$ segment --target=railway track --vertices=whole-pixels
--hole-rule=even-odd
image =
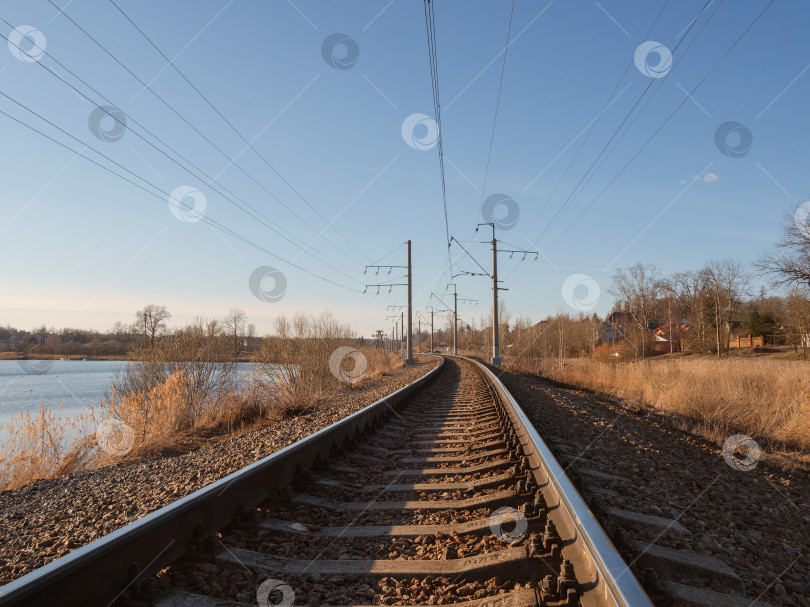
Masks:
[[[653,604],[510,394],[482,365],[461,359],[446,359],[442,366],[407,387],[365,409],[1,588],[0,605],[154,605],[160,607],[263,605],[463,604],[470,607],[548,605],[649,605]]]

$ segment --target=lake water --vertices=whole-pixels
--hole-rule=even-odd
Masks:
[[[0,365],[0,422],[3,426],[0,437],[6,436],[6,427],[11,418],[27,410],[35,413],[43,403],[47,408],[54,409],[56,414],[63,418],[86,413],[91,405],[98,413],[100,401],[111,394],[113,382],[117,373],[125,369],[127,363],[123,361],[105,361],[57,360],[51,361],[29,360],[1,360]],[[245,376],[253,366],[249,363],[240,363],[236,368]]]
[[[100,401],[112,391],[112,386],[116,373],[125,368],[126,363],[121,361],[104,361],[58,360],[50,361],[28,360],[2,360],[0,364],[0,423],[5,427],[11,418],[27,410],[34,412],[43,404],[48,408],[55,409],[61,405],[57,415],[65,417],[86,413],[91,405],[98,412]]]

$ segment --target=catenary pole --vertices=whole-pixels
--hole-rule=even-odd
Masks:
[[[413,337],[412,324],[413,315],[412,308],[412,275],[411,252],[411,240],[407,240],[407,313],[408,313],[406,338],[407,342],[407,356],[404,364],[413,365],[413,350],[412,335]]]

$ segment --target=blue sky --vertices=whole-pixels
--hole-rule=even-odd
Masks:
[[[0,322],[28,328],[41,324],[105,329],[149,302],[167,305],[178,325],[199,316],[222,316],[232,307],[242,307],[263,334],[279,314],[330,310],[362,334],[390,327],[385,307],[404,303],[404,288],[363,291],[365,283],[391,281],[397,273],[363,276],[363,270],[409,238],[413,241],[415,306],[424,310],[432,292],[445,293],[447,254],[437,148],[415,149],[403,139],[402,124],[415,113],[434,117],[423,4],[412,0],[384,2],[117,2],[128,15],[303,198],[297,196],[181,78],[110,2],[82,0],[55,3],[221,150],[215,149],[45,0],[4,5],[0,16],[25,35],[27,25],[41,32],[47,54],[32,62],[18,59],[3,39],[0,48],[0,90],[83,141],[78,144],[2,96],[0,109],[79,150],[88,144],[157,187],[153,196],[1,115],[3,184],[0,200],[0,253],[4,261]],[[707,2],[516,1],[486,192],[482,191],[511,3],[440,1],[435,6],[449,230],[489,270],[490,256],[486,233],[474,234],[483,199],[498,193],[512,198],[521,212],[515,226],[497,234],[505,243],[542,251],[539,261],[499,258],[508,310],[538,320],[557,311],[576,312],[565,302],[563,284],[572,274],[586,275],[600,290],[592,311],[605,314],[613,303],[608,290],[613,269],[642,261],[668,272],[697,268],[707,260],[729,256],[749,263],[777,240],[784,215],[808,198],[810,55],[805,39],[810,7],[799,0],[777,0],[642,151],[643,146],[768,3],[712,1],[690,31],[685,31]],[[182,222],[171,211],[167,195],[182,187],[199,191],[205,202],[204,216],[267,250],[261,252],[202,221]],[[108,117],[97,130],[112,140],[96,138],[88,121],[101,100],[52,61],[58,59],[131,118],[119,139]],[[633,124],[554,223],[548,225],[648,85]],[[636,66],[633,54],[647,40],[675,51],[667,74],[653,79]],[[457,277],[458,292],[481,303],[459,309],[463,319],[489,313],[491,290],[486,278]],[[262,302],[248,287],[252,272],[265,266],[278,269],[287,281],[283,296]],[[323,41],[336,32],[356,43],[357,59],[339,70],[323,59]],[[724,141],[734,150],[741,132],[751,133],[751,148],[733,158],[715,144],[715,132],[727,121],[741,124]],[[135,120],[202,170],[187,172],[135,134],[152,141]],[[478,268],[453,244],[454,271]],[[94,100],[84,99],[42,67],[49,67]],[[381,262],[403,264],[404,247]],[[306,245],[289,243],[261,222]],[[83,153],[121,172],[88,148]],[[339,62],[349,47],[338,44],[334,56]],[[427,127],[419,125],[413,135],[430,138]],[[12,28],[0,22],[3,35],[13,39]],[[225,198],[254,209],[249,215]],[[655,53],[639,65],[657,64]],[[614,87],[618,94],[603,112]]]

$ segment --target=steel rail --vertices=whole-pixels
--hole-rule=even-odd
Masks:
[[[589,591],[589,599],[596,597],[597,601],[589,604],[641,607],[654,607],[652,602],[618,552],[549,448],[540,436],[523,409],[495,374],[486,366],[477,360],[465,358],[476,365],[498,394],[519,434],[523,450],[531,463],[534,471],[544,476],[538,480],[549,508],[558,503],[564,510],[564,517],[556,513],[548,513],[565,539],[564,530],[573,542],[565,549],[567,558],[576,540],[580,540],[587,561],[593,564],[593,572],[579,570],[576,575],[581,584],[586,581],[583,574],[592,573],[596,578],[587,582],[596,584],[597,592]],[[585,596],[580,596],[584,606]]]
[[[445,364],[443,359],[438,366],[420,378],[367,407],[207,486],[196,491],[42,567],[0,588],[0,606],[37,605],[58,605],[65,607],[96,605],[107,607],[125,595],[133,585],[148,578],[179,558],[202,539],[223,528],[233,520],[235,512],[254,506],[271,497],[275,490],[291,482],[297,471],[309,469],[315,462],[325,459],[332,451],[378,425],[414,394],[436,377]]]

